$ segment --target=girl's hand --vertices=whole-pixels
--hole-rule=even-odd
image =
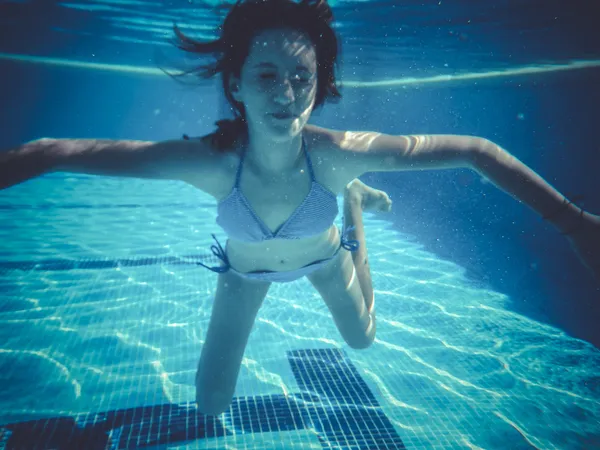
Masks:
[[[591,271],[598,281],[600,281],[600,216],[586,213],[581,217],[582,222],[574,231],[567,236],[570,243],[584,265]]]

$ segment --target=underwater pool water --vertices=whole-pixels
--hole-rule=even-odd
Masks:
[[[0,240],[3,244],[0,265],[0,299],[1,385],[11,387],[0,391],[0,423],[6,425],[40,418],[46,431],[59,426],[45,418],[73,417],[82,429],[108,420],[84,415],[159,405],[172,405],[131,415],[128,434],[120,433],[119,442],[139,445],[148,436],[169,448],[468,448],[593,448],[598,445],[600,352],[590,344],[504,308],[508,297],[468,278],[461,267],[425,251],[416,240],[393,229],[382,214],[366,213],[365,224],[378,311],[378,331],[375,343],[367,350],[351,350],[342,341],[323,302],[307,280],[273,285],[263,305],[246,350],[232,408],[215,423],[193,413],[195,371],[216,286],[216,275],[194,263],[210,254],[211,232],[221,237],[215,223],[216,206],[210,197],[182,183],[97,177],[57,173],[0,192]],[[214,430],[201,435],[191,430]]]

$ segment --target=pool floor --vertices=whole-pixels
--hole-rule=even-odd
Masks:
[[[208,323],[217,276],[195,264],[210,254],[211,233],[216,233],[214,201],[184,184],[56,174],[0,191],[0,448],[50,448],[61,443],[69,448],[297,449],[394,449],[589,449],[600,448],[600,352],[589,343],[571,337],[559,329],[535,321],[507,308],[510,298],[466,276],[464,268],[424,250],[416,240],[395,230],[383,215],[365,214],[365,223],[373,281],[377,300],[378,334],[371,348],[352,351],[342,340],[325,305],[307,280],[273,285],[261,309],[245,353],[232,407],[218,418],[200,415],[195,409],[195,371]]]

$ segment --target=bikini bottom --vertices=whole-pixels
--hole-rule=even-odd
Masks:
[[[346,235],[355,228],[349,227],[341,234],[340,245],[333,255],[327,258],[315,261],[307,265],[294,270],[284,271],[262,271],[240,272],[233,268],[230,263],[225,251],[213,233],[212,237],[217,242],[211,246],[211,250],[214,255],[221,260],[223,264],[221,266],[211,267],[202,263],[196,263],[216,273],[224,273],[228,271],[232,271],[244,278],[248,279],[272,282],[289,282],[297,280],[314,272],[322,267],[334,258],[342,248],[352,252],[356,251],[359,247],[359,242],[355,240],[349,240]]]

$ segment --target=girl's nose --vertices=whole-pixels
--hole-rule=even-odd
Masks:
[[[279,81],[274,88],[274,99],[277,103],[282,104],[288,104],[294,101],[294,94],[291,83],[286,77],[286,79]]]

